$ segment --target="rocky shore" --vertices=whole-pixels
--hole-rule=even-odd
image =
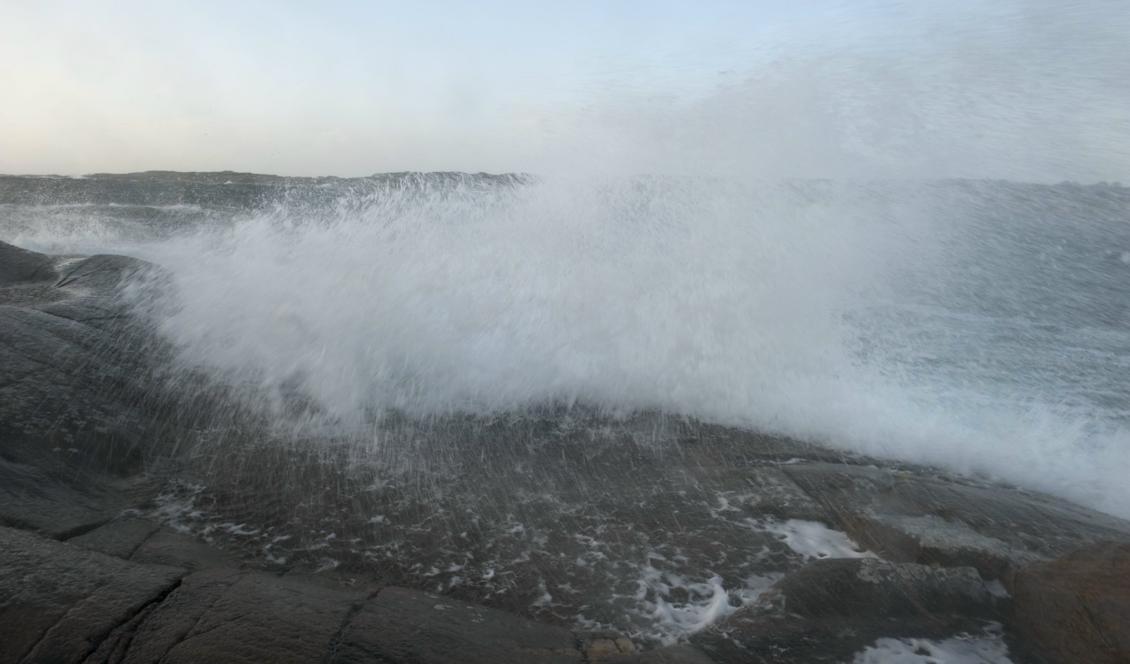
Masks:
[[[1130,523],[1050,497],[984,481],[835,453],[815,446],[694,422],[642,416],[564,426],[562,416],[450,423],[397,434],[414,444],[383,461],[404,464],[405,449],[442,459],[444,495],[395,485],[381,475],[336,474],[333,454],[185,443],[216,432],[202,402],[220,399],[215,393],[187,395],[159,369],[166,350],[117,297],[122,281],[147,266],[125,256],[51,257],[0,243],[0,662],[650,662],[658,663],[815,662],[946,661],[954,652],[983,661],[1104,663],[1130,661]],[[727,589],[735,578],[749,578],[744,595],[676,585],[678,557],[701,559]],[[169,510],[170,478],[207,477],[212,522],[193,510]],[[319,545],[292,543],[314,527],[294,516],[304,509],[341,516]],[[637,551],[654,583],[626,579],[628,590],[607,589],[626,568],[607,560]],[[654,614],[616,624],[622,605],[594,606],[602,591],[617,601],[638,603]],[[652,638],[639,621],[666,613],[686,629]],[[464,518],[434,518],[420,510],[466,505],[472,493],[479,508]],[[537,548],[506,549],[534,529]],[[579,535],[577,523],[603,535],[605,544]],[[437,468],[409,464],[416,477],[433,477]],[[554,512],[529,501],[551,494]],[[581,613],[605,616],[584,625],[573,618]],[[693,604],[699,612],[687,619],[678,612]],[[229,521],[243,509],[256,517]]]

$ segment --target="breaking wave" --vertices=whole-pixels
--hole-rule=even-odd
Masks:
[[[841,185],[819,182],[766,183],[664,178],[513,183],[487,186],[473,179],[443,182],[422,175],[399,185],[346,191],[331,204],[305,202],[298,194],[228,224],[133,247],[171,271],[178,295],[160,323],[187,366],[208,368],[249,389],[264,406],[282,414],[301,401],[304,419],[363,439],[374,420],[391,411],[415,416],[512,411],[544,404],[586,404],[613,414],[652,409],[807,439],[858,452],[984,474],[1060,494],[1117,514],[1130,514],[1122,477],[1130,464],[1127,387],[1126,266],[1109,247],[1130,246],[1130,234],[1119,216],[1128,194],[1120,188],[968,183]]]

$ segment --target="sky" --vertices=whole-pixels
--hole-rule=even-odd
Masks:
[[[0,6],[0,172],[73,174],[154,169],[255,171],[297,175],[355,175],[401,170],[535,171],[592,166],[619,170],[742,170],[760,176],[998,176],[1019,179],[1130,180],[1130,45],[1130,10],[1122,0],[1014,0],[931,3],[890,0],[751,0],[731,2],[323,2],[69,2],[5,0]]]

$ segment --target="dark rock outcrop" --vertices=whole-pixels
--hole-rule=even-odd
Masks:
[[[1130,543],[1109,543],[1090,546],[1053,561],[1034,563],[1018,571],[1012,584],[1015,607],[1014,626],[1031,655],[1053,664],[1084,662],[1103,664],[1130,661]]]
[[[816,560],[800,570],[787,576],[775,585],[772,591],[783,604],[786,612],[815,618],[834,617],[940,615],[951,614],[974,617],[990,617],[994,614],[993,597],[976,571],[967,567],[932,567],[924,565],[891,562],[874,558]]]
[[[0,242],[0,287],[9,287],[15,285],[40,282],[50,279],[54,272],[54,262],[50,257]]]
[[[109,521],[95,529],[66,541],[80,546],[136,562],[181,567],[193,571],[223,567],[235,567],[239,562],[225,551],[186,534],[177,532],[147,519],[126,516]]]
[[[729,620],[694,637],[692,641],[719,662],[844,662],[879,638],[945,638],[962,632],[977,631],[1000,615],[995,599],[973,568],[938,568],[915,564],[895,563],[874,558],[817,560],[802,569],[783,578],[754,605],[738,611]]]
[[[81,662],[102,645],[114,631],[152,604],[157,603],[179,584],[184,571],[174,568],[130,563],[107,555],[60,543],[18,530],[0,528],[0,662]]]
[[[413,662],[421,664],[509,662],[539,664],[582,662],[572,632],[452,599],[401,588],[341,590],[317,583],[233,567],[218,567],[197,571],[128,561],[14,529],[0,528],[0,661],[9,662],[263,662]]]
[[[604,662],[611,664],[716,664],[712,660],[696,648],[685,644],[678,644],[640,653],[628,655],[614,655],[602,660],[589,660]]]
[[[1088,544],[1110,540],[1130,541],[1127,522],[1039,494],[950,478],[931,477],[921,472],[842,464],[797,464],[784,467],[785,473],[822,505],[836,524],[863,545],[891,560],[950,566],[972,566],[989,578],[1008,579],[1007,571],[1036,560],[1052,558]]]
[[[67,540],[71,543],[123,559],[130,559],[142,544],[151,538],[162,527],[152,521],[144,519],[127,517],[111,521],[95,529]]]
[[[265,574],[240,574],[216,596],[207,593],[210,603],[205,607],[197,600],[197,607],[204,609],[180,641],[174,644],[163,657],[164,662],[258,662],[265,661],[302,663],[322,660],[356,604],[366,598],[362,593],[348,593]],[[184,624],[185,611],[175,610],[152,616],[154,627],[160,629],[164,617],[174,624]]]
[[[456,601],[440,596],[397,588],[386,588],[354,614],[339,638],[330,661],[341,664],[379,661],[402,662],[426,662],[430,664],[460,664],[464,662],[493,662],[500,664],[544,663],[549,664],[579,664],[583,660],[571,631],[562,628],[534,623],[503,612]]]
[[[118,286],[132,275],[151,268],[144,262],[124,257],[55,258],[29,252],[0,242],[0,522],[61,537],[77,534],[106,521],[153,490],[140,474],[145,457],[164,431],[158,417],[162,407],[161,393],[152,380],[149,358],[154,337],[129,314],[119,295]]]

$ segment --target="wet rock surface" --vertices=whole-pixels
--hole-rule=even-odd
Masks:
[[[144,348],[147,338],[137,326],[127,326],[124,310],[113,290],[122,279],[145,266],[142,262],[121,257],[51,258],[0,243],[0,374],[0,522],[61,536],[79,532],[105,521],[136,501],[146,488],[139,478],[144,454],[157,427],[146,403],[159,393],[145,382]]]
[[[773,588],[773,594],[779,597],[788,613],[814,617],[902,616],[918,614],[951,614],[976,617],[992,617],[994,613],[992,595],[974,568],[941,568],[915,564],[901,564],[874,558],[832,559],[815,561],[778,582]]]
[[[865,558],[817,560],[780,580],[753,605],[736,612],[729,620],[692,637],[693,642],[719,661],[809,662],[845,662],[880,638],[913,638],[940,639],[958,634],[982,631],[1002,615],[1004,609],[974,568],[945,568]]]
[[[576,407],[494,416],[382,421],[368,447],[320,439],[315,447],[266,429],[204,428],[197,401],[179,402],[150,366],[160,357],[148,333],[115,296],[120,282],[145,265],[120,257],[53,258],[0,244],[0,662],[622,662],[681,664],[745,662],[847,662],[901,643],[929,652],[928,644],[987,638],[1014,661],[1125,661],[1130,524],[1047,496],[913,467],[899,467],[794,441],[652,413],[614,417]]]
[[[0,643],[0,658],[4,661],[82,661],[102,644],[112,632],[150,604],[157,602],[179,583],[184,571],[173,568],[133,564],[110,556],[63,544],[21,531],[4,528],[0,532],[0,627],[4,631]]]
[[[470,661],[497,662],[501,664],[519,664],[523,662],[543,662],[547,664],[572,664],[584,661],[570,630],[525,620],[511,614],[453,600],[432,594],[398,588],[385,588],[357,611],[337,639],[330,661],[338,663],[384,661],[427,662],[450,664]]]
[[[452,599],[395,587],[343,590],[318,583],[234,567],[215,567],[198,571],[127,561],[22,531],[0,527],[0,661],[25,662],[314,662],[582,662],[572,632]]]
[[[1089,546],[1053,561],[1035,563],[1018,571],[1012,583],[1016,609],[1014,624],[1030,652],[1048,662],[1081,662],[1109,663],[1130,661],[1130,545],[1106,543]]]
[[[920,471],[902,471],[885,468],[837,464],[795,464],[784,469],[788,476],[823,506],[836,524],[864,545],[893,559],[932,564],[973,566],[991,578],[1004,577],[1009,570],[1032,561],[1060,556],[1087,544],[1105,541],[1129,541],[1125,521],[1038,494],[948,477],[927,477]]]

